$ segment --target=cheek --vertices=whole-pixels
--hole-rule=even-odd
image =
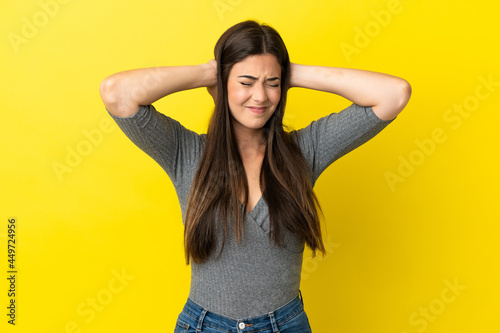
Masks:
[[[281,91],[277,90],[279,91],[273,92],[273,93],[269,95],[269,97],[272,101],[273,104],[276,105],[278,104],[281,98]]]
[[[240,103],[245,100],[246,96],[245,95],[245,90],[242,89],[237,87],[232,86],[228,86],[228,95],[229,103]]]

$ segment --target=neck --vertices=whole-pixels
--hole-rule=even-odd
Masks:
[[[265,142],[266,142],[263,129],[253,129],[247,128],[238,123],[234,121],[233,124],[234,131],[237,141],[238,149],[243,159],[246,156],[251,155],[255,156],[255,153],[264,153],[266,148]]]

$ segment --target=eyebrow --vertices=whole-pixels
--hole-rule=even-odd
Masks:
[[[249,75],[242,75],[237,77],[241,78],[240,77],[249,79],[254,80],[258,80],[257,78]],[[266,81],[273,81],[280,80],[280,78],[278,77],[274,77],[266,79]]]

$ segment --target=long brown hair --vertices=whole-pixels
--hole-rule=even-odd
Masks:
[[[245,21],[235,25],[223,33],[216,44],[214,53],[217,64],[217,93],[214,112],[209,123],[205,148],[190,191],[185,219],[184,242],[187,265],[192,260],[198,263],[205,262],[216,248],[218,237],[222,228],[223,240],[219,256],[222,252],[227,235],[229,221],[234,221],[235,238],[239,243],[244,234],[244,222],[248,197],[248,187],[247,178],[239,152],[229,109],[227,85],[228,77],[233,65],[252,55],[271,54],[275,56],[281,67],[281,99],[273,114],[264,127],[266,142],[266,150],[260,174],[260,185],[263,192],[263,199],[268,203],[270,220],[270,238],[281,247],[281,230],[287,229],[291,232],[300,235],[315,254],[317,249],[325,254],[318,214],[319,205],[310,181],[311,171],[293,136],[284,130],[283,119],[290,80],[290,61],[286,47],[278,32],[268,25],[262,25],[254,21]],[[238,202],[240,193],[244,194],[242,203]]]

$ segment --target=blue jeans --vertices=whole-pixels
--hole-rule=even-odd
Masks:
[[[178,317],[174,333],[248,333],[252,332],[265,333],[312,333],[307,316],[304,310],[302,296],[299,290],[299,294],[291,301],[276,310],[260,316],[248,318],[244,318],[237,320],[216,314],[205,309],[188,298],[187,302],[182,311]]]

